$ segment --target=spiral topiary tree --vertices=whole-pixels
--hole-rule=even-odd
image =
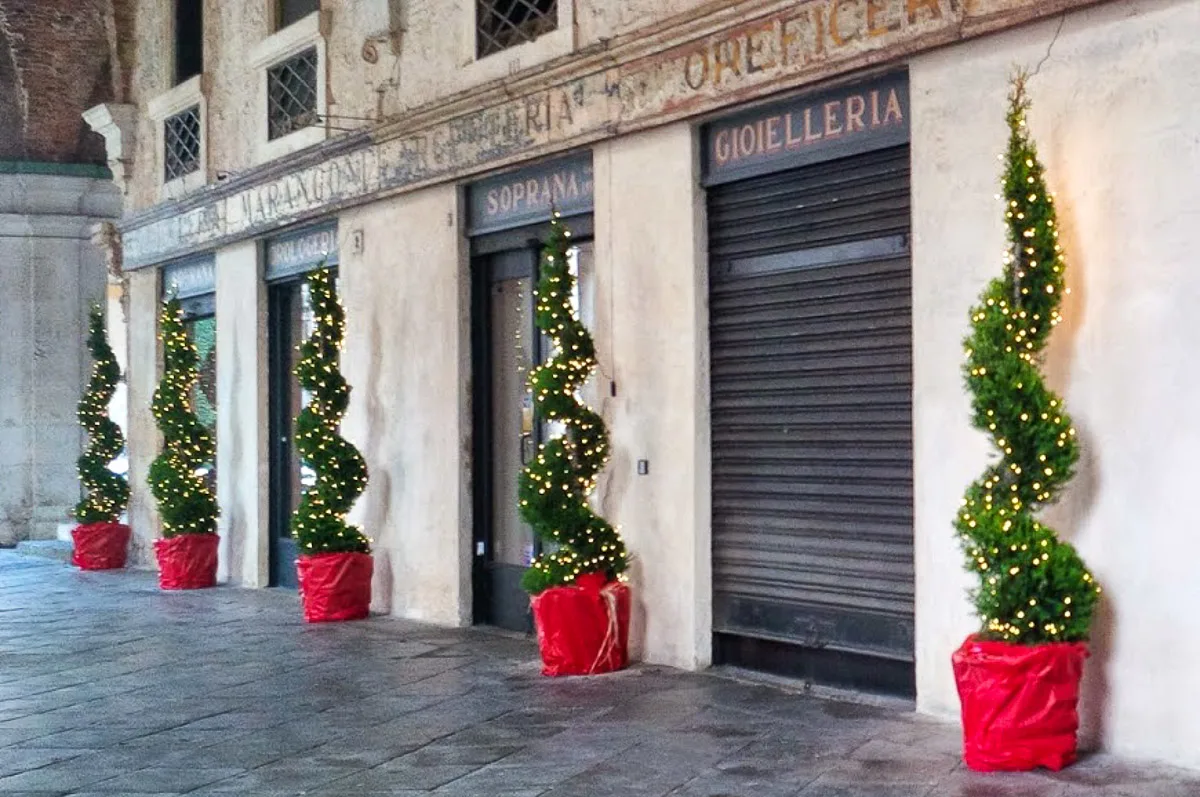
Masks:
[[[1003,186],[1009,246],[1002,275],[989,283],[971,314],[972,331],[965,341],[966,361],[964,372],[971,393],[975,425],[990,435],[1001,456],[967,491],[956,524],[969,569],[980,578],[973,595],[984,638],[1026,645],[1086,640],[1099,588],[1074,548],[1036,518],[1039,509],[1055,501],[1072,474],[1080,453],[1076,434],[1061,398],[1047,388],[1040,371],[1043,351],[1051,331],[1061,320],[1059,309],[1064,293],[1064,260],[1058,237],[1055,208],[1025,120],[1029,105],[1023,72],[1014,78],[1006,118],[1010,129]]]
[[[309,275],[308,281],[316,328],[300,347],[301,358],[295,370],[300,385],[312,394],[309,401],[296,420],[296,447],[302,459],[316,474],[316,482],[305,491],[290,522],[301,554],[370,552],[370,542],[360,529],[347,523],[344,517],[365,488],[368,477],[366,464],[359,451],[338,433],[349,402],[350,389],[339,369],[339,356],[345,333],[345,313],[336,295],[331,271],[323,265]]]
[[[627,548],[612,526],[592,510],[587,500],[610,453],[608,434],[601,417],[578,399],[577,392],[596,365],[593,340],[572,306],[571,297],[575,279],[569,268],[570,233],[554,214],[550,235],[541,255],[536,311],[536,325],[554,341],[554,357],[530,373],[529,384],[541,419],[563,424],[564,432],[544,443],[531,463],[520,474],[518,490],[520,516],[551,549],[534,559],[521,581],[526,590],[534,595],[549,588],[572,584],[581,573],[603,572],[611,581],[628,567]]]
[[[197,471],[214,457],[215,449],[213,437],[192,410],[192,391],[198,377],[196,349],[187,333],[179,300],[172,296],[164,303],[160,318],[160,338],[164,347],[164,374],[154,394],[151,409],[163,437],[163,451],[151,464],[148,479],[151,491],[158,502],[162,523],[163,537],[167,539],[186,534],[215,534],[218,511],[216,499],[205,480]]]
[[[120,427],[108,417],[108,408],[120,379],[120,369],[107,339],[103,313],[99,305],[91,308],[87,345],[94,361],[87,389],[78,406],[78,419],[90,439],[87,447],[77,463],[79,476],[86,494],[75,508],[75,517],[82,524],[116,522],[124,510],[131,490],[125,477],[110,470],[109,465],[124,448],[124,439]]]

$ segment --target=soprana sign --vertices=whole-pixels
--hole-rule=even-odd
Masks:
[[[508,229],[547,220],[556,210],[564,217],[592,212],[594,204],[594,185],[590,153],[554,160],[481,180],[468,187],[469,218],[469,233],[474,235]]]

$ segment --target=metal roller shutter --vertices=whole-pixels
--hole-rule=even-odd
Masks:
[[[831,656],[864,662],[868,688],[875,669],[910,673],[913,656],[913,556],[910,195],[907,145],[715,187],[709,190],[713,502],[714,630],[721,636],[781,643]]]

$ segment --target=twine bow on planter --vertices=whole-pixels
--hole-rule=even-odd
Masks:
[[[570,267],[572,241],[556,212],[540,259],[536,311],[536,324],[553,342],[553,356],[530,373],[529,384],[540,420],[561,425],[563,431],[543,444],[518,479],[519,514],[547,548],[525,573],[521,584],[530,592],[546,675],[589,674],[617,669],[627,664],[628,588],[615,579],[628,568],[628,551],[614,528],[590,506],[589,498],[611,449],[602,416],[579,400],[578,392],[596,366],[594,343],[571,301],[576,279]],[[616,605],[608,604],[615,593]]]

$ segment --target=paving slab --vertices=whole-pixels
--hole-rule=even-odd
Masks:
[[[294,591],[226,588],[163,594],[149,572],[84,573],[54,561],[0,551],[0,797],[112,797],[116,795],[291,797],[295,795],[432,797],[1200,797],[1200,774],[1094,755],[1059,773],[981,775],[963,768],[956,729],[898,708],[819,699],[796,685],[755,682],[718,673],[685,673],[646,665],[590,680],[541,678],[534,640],[484,629],[439,629],[379,616],[360,623],[305,625]]]

